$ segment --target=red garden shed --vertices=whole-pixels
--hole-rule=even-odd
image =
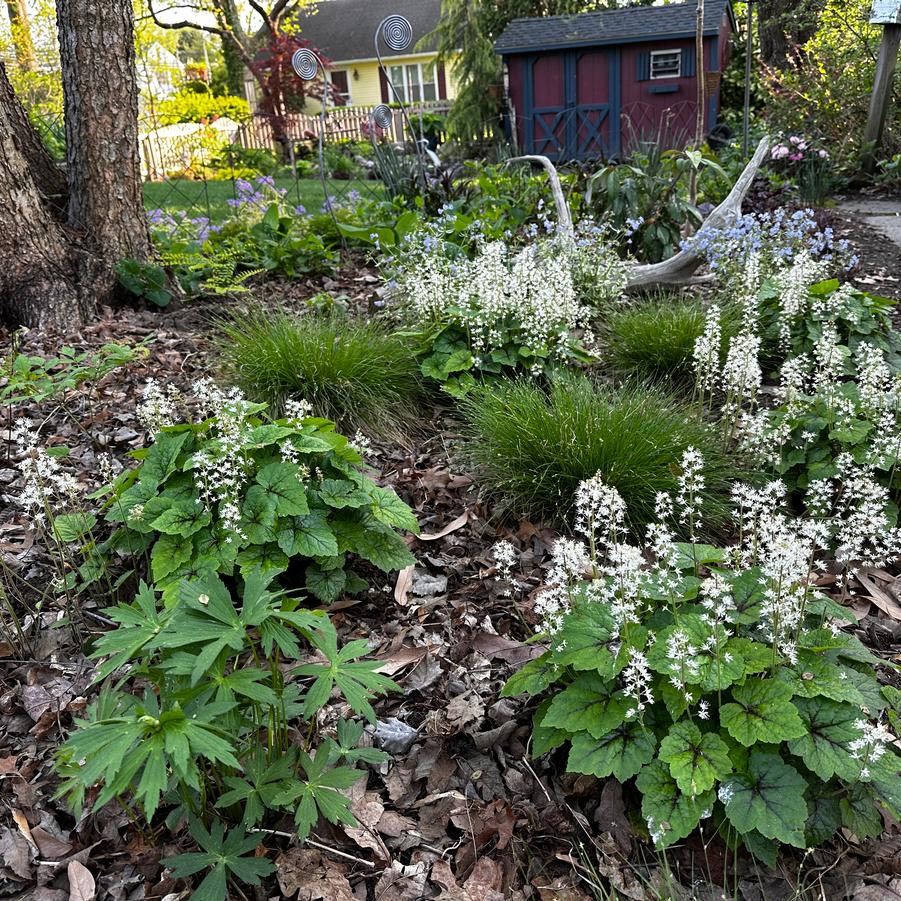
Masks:
[[[658,138],[672,146],[682,146],[694,133],[697,107],[696,2],[688,2],[651,7],[632,7],[574,15],[512,20],[495,43],[495,51],[503,56],[506,70],[510,129],[523,153],[543,154],[554,160],[614,157],[636,140]],[[728,58],[729,38],[736,25],[730,0],[705,0],[703,32],[707,100],[706,121],[710,131],[718,118],[721,75]]]

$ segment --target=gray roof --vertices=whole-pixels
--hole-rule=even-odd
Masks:
[[[516,19],[510,22],[495,43],[495,52],[506,54],[531,50],[616,44],[695,35],[697,3],[692,1],[655,7],[631,7],[571,15]],[[727,8],[734,28],[734,17],[729,0],[706,0],[704,11],[704,34],[716,34],[719,30],[723,14]]]
[[[417,46],[419,41],[437,26],[440,16],[441,0],[319,0],[313,13],[304,12],[297,16],[302,38],[309,40],[329,61],[361,60],[375,58],[374,39],[375,31],[382,20],[393,13],[403,15],[410,21],[413,31],[413,40],[409,49],[399,53],[388,49],[382,40],[379,47],[384,58],[422,52],[423,48]]]

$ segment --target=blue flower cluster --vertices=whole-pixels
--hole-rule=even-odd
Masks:
[[[212,224],[209,218],[204,216],[196,217],[189,217],[186,211],[180,210],[173,212],[158,208],[147,212],[147,221],[152,231],[162,233],[171,238],[178,237],[192,241],[199,245],[204,243],[211,234],[221,231],[222,226]]]
[[[772,212],[750,213],[739,217],[727,228],[703,227],[694,235],[682,242],[682,247],[705,257],[711,269],[715,271],[746,262],[752,253],[767,258],[777,265],[790,265],[800,253],[806,252],[812,257],[827,263],[835,262],[847,271],[854,268],[860,260],[852,254],[847,240],[836,240],[832,227],[820,229],[810,208],[791,212],[784,208],[779,208]]]
[[[274,179],[270,176],[259,176],[252,182],[245,179],[237,179],[234,184],[236,196],[227,200],[228,205],[237,210],[250,207],[264,212],[273,200],[285,196],[286,190],[277,188]]]

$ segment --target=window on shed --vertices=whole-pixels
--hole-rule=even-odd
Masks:
[[[673,78],[677,78],[681,76],[682,72],[682,52],[679,48],[675,50],[657,51],[651,51],[650,68],[650,79]]]

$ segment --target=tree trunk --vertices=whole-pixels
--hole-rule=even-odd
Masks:
[[[794,47],[807,41],[816,31],[817,17],[824,4],[822,0],[758,0],[758,26],[761,58],[765,64],[784,70],[789,65]]]
[[[5,108],[8,120],[11,124],[9,136],[15,143],[20,154],[24,157],[35,185],[42,194],[61,214],[65,211],[67,192],[66,177],[63,171],[48,154],[39,136],[32,126],[24,109],[15,94],[4,68],[0,64],[0,105]]]
[[[16,61],[20,68],[27,71],[36,71],[37,63],[28,12],[25,0],[6,0],[12,34],[13,43]]]
[[[111,266],[124,258],[147,259],[153,254],[143,207],[137,131],[138,91],[135,74],[134,28],[132,3],[121,0],[57,0],[57,13],[66,124],[69,224],[90,235]]]
[[[222,50],[227,76],[228,89],[230,94],[240,97],[245,98],[245,87],[244,83],[245,65],[234,43],[227,37],[222,37]],[[236,5],[235,0],[219,0],[218,4],[221,11],[221,26],[234,36],[234,41],[239,45],[246,45],[246,37]]]
[[[5,89],[0,94],[0,318],[13,324],[34,327],[50,326],[68,331],[92,313],[92,300],[89,288],[93,265],[90,257],[79,253],[77,236],[68,234],[66,228],[53,215],[33,176],[31,163],[19,140],[21,129],[19,101]],[[0,86],[8,85],[4,68],[0,62]]]

